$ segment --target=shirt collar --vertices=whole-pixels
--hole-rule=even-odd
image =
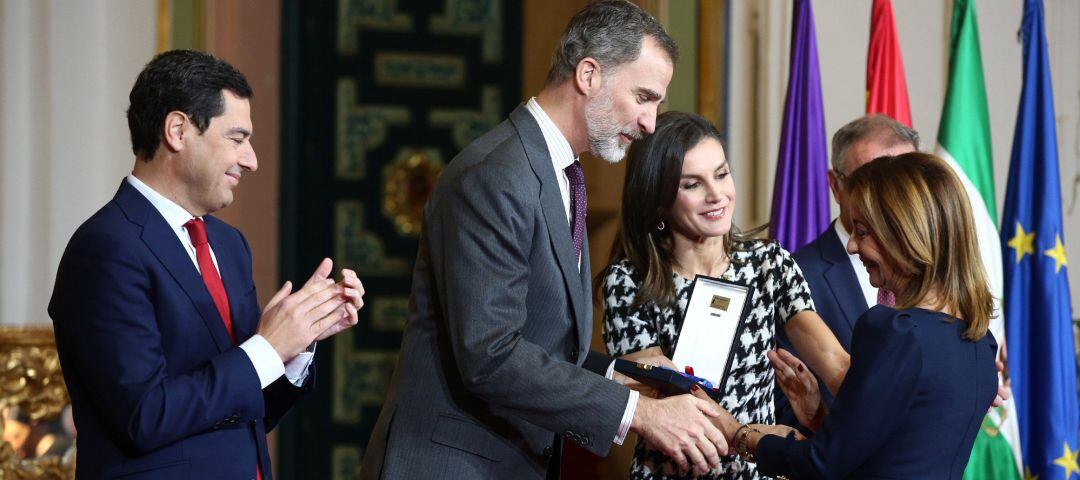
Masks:
[[[535,97],[531,97],[526,104],[526,109],[531,113],[538,123],[545,139],[553,165],[558,173],[560,172],[577,160],[567,139],[537,102]]]
[[[183,228],[184,224],[195,217],[182,207],[154,190],[132,174],[129,174],[125,179],[148,200],[162,216],[170,227],[175,230]]]
[[[851,237],[850,233],[846,230],[839,218],[837,218],[834,223],[834,229],[841,243],[844,247],[845,253],[846,253],[847,244]]]

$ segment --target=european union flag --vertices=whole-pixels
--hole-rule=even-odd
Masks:
[[[1071,309],[1067,276],[1067,259],[1063,244],[1061,202],[1054,112],[1042,0],[1025,0],[1022,24],[1023,54],[1023,84],[1011,158],[1001,234],[1003,244],[1005,289],[1004,308],[1008,345],[1008,364],[1018,414],[1026,477],[1037,475],[1040,480],[1069,479],[1079,472],[1078,459],[1080,452],[1075,353],[1070,322]]]

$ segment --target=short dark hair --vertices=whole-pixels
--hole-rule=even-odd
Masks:
[[[841,171],[846,165],[846,155],[851,146],[859,142],[872,139],[886,141],[889,147],[905,143],[911,145],[915,150],[919,149],[920,139],[919,134],[914,130],[888,116],[881,114],[871,114],[859,118],[841,127],[834,135],[832,139],[832,169],[837,172],[849,175],[851,172]]]
[[[664,30],[658,21],[638,6],[625,0],[599,0],[589,4],[573,17],[565,30],[553,55],[547,79],[547,85],[557,85],[572,77],[580,61],[585,58],[593,58],[605,69],[612,69],[639,58],[645,35],[653,38],[674,64],[678,58],[678,48],[676,43]]]
[[[166,116],[173,111],[183,112],[190,118],[201,135],[206,130],[212,118],[224,113],[224,98],[221,90],[227,90],[241,98],[252,98],[253,92],[244,75],[231,65],[207,53],[189,50],[173,50],[156,55],[141,71],[129,95],[130,104],[127,115],[133,151],[136,156],[145,160],[151,159],[161,143],[161,128]]]

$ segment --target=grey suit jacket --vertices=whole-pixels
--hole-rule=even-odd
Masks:
[[[551,461],[553,441],[559,434],[600,456],[607,453],[618,428],[630,390],[581,367],[587,356],[592,328],[587,242],[579,271],[563,203],[547,147],[537,122],[522,105],[504,122],[466,147],[444,170],[425,209],[425,220],[414,272],[410,311],[398,364],[385,403],[370,440],[362,468],[364,478],[543,478]]]

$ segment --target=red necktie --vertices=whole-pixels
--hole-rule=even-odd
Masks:
[[[211,257],[204,221],[196,218],[191,220],[183,225],[188,231],[191,240],[196,249],[196,257],[203,280],[220,314],[226,329],[235,346],[236,338],[232,327],[230,309],[227,295],[220,277]],[[262,480],[261,467],[257,464],[257,479]]]
[[[217,270],[212,260],[204,222],[200,219],[193,219],[184,224],[188,231],[191,240],[196,250],[196,257],[203,280],[215,304],[227,331],[234,344],[236,344],[236,339],[232,327],[229,303],[226,292]]]

